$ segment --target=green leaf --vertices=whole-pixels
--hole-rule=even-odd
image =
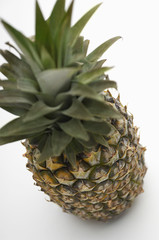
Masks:
[[[102,66],[106,60],[104,59],[99,61],[93,62],[88,62],[86,59],[86,57],[83,62],[84,63],[82,67],[83,73],[89,72],[93,70],[100,69],[102,68]],[[104,79],[104,75],[102,75],[101,78]]]
[[[122,37],[118,36],[113,38],[112,38],[108,40],[95,49],[95,50],[88,55],[86,59],[89,61],[93,62],[98,60],[110,46],[114,43],[119,39]]]
[[[54,129],[52,135],[51,134],[47,136],[47,139],[44,135],[45,144],[42,149],[41,152],[40,158],[36,161],[39,163],[41,163],[43,162],[49,158],[53,156],[60,156],[62,153],[66,148],[70,142],[72,138],[63,132],[59,131]],[[44,144],[44,141],[43,142]]]
[[[42,46],[41,49],[41,60],[44,67],[44,69],[50,69],[51,67],[51,69],[56,67],[55,62],[54,60],[44,46]]]
[[[58,0],[55,5],[49,18],[50,32],[51,30],[52,38],[54,39],[56,35],[62,20],[65,14],[65,0]]]
[[[37,158],[37,163],[42,163],[44,162],[51,157],[53,153],[52,138],[51,133],[49,136],[48,134],[46,141],[45,140],[45,145],[44,145],[40,156],[38,160]]]
[[[76,151],[74,149],[72,144],[70,143],[66,148],[65,152],[67,159],[72,166],[72,167],[76,167]]]
[[[53,154],[55,156],[60,156],[63,152],[69,143],[71,142],[72,138],[72,137],[65,133],[66,132],[56,130],[55,128],[53,131],[52,138]]]
[[[36,26],[35,43],[36,43],[38,48],[39,48],[40,50],[41,46],[46,46],[46,44],[48,40],[48,34],[49,30],[48,25],[44,18],[38,3],[37,0],[36,1]]]
[[[61,23],[58,30],[56,39],[57,51],[57,67],[59,68],[63,67],[67,65],[67,60],[69,49],[67,44],[69,40],[68,41],[68,36],[70,28],[71,22],[72,13],[73,5],[73,1],[72,1]]]
[[[60,99],[60,94],[62,98],[63,95],[65,95],[78,96],[86,98],[95,99],[99,101],[102,101],[103,98],[95,92],[95,90],[89,86],[84,84],[78,83],[73,83],[71,89],[67,92],[59,94],[57,97]]]
[[[20,51],[14,46],[9,42],[5,42],[5,44],[9,46],[9,47],[13,49],[22,57],[22,55]]]
[[[34,102],[34,97],[31,96],[31,95],[24,93],[18,92],[20,91],[6,90],[0,90],[0,106],[4,107],[25,106],[23,105],[29,106],[33,104]]]
[[[95,146],[96,144],[96,143],[91,134],[89,134],[89,140],[87,141],[82,140],[78,139],[79,143],[83,145],[86,149],[89,149]]]
[[[88,72],[86,72],[82,74],[79,75],[76,79],[77,82],[85,84],[88,84],[94,81],[98,78],[102,76],[105,72],[113,68],[111,67],[105,67],[98,69],[94,69]]]
[[[6,61],[12,64],[19,64],[21,62],[19,58],[15,55],[9,51],[8,50],[4,50],[0,49],[0,53]]]
[[[110,132],[112,128],[110,124],[106,122],[95,122],[89,121],[85,121],[84,120],[83,125],[87,131],[93,133],[105,136],[107,136]]]
[[[63,111],[62,110],[62,114],[63,114],[70,117],[77,119],[84,120],[94,120],[94,117],[92,115],[87,109],[79,100],[75,99],[74,99],[72,104],[71,107]]]
[[[101,92],[108,88],[113,88],[117,89],[117,83],[114,81],[108,80],[110,81],[104,80],[100,80],[98,81],[93,82],[89,85],[98,93]]]
[[[79,70],[76,68],[60,68],[62,69],[58,69],[46,70],[37,75],[37,79],[43,93],[45,93],[51,96],[52,98],[53,99],[59,91],[63,91],[67,90],[70,84],[72,76]]]
[[[12,104],[14,106],[10,107],[0,107],[6,111],[8,111],[8,112],[17,116],[21,116],[24,115],[28,110],[29,108],[30,107],[25,105],[15,106]]]
[[[83,51],[85,56],[86,56],[88,48],[90,41],[89,40],[85,40],[83,44]]]
[[[51,107],[47,106],[44,102],[40,101],[37,101],[39,102],[34,103],[27,113],[24,117],[23,121],[26,122],[32,121],[37,119],[48,114],[56,111],[60,109],[61,105],[55,107]]]
[[[18,136],[23,135],[28,136],[31,134],[39,133],[45,130],[47,127],[52,125],[53,121],[43,117],[44,118],[40,118],[35,121],[32,121],[25,123],[24,124],[23,117],[21,117],[13,120],[0,129],[0,137]]]
[[[109,145],[107,141],[102,135],[94,134],[93,133],[93,137],[96,142],[97,143],[98,143],[106,147],[109,147]]]
[[[71,145],[76,154],[78,154],[84,151],[85,150],[83,145],[80,143],[79,142],[77,139],[73,138],[71,142]]]
[[[41,63],[40,59],[36,50],[33,42],[31,42],[31,40],[27,38],[19,31],[14,28],[9,24],[3,20],[2,19],[2,24],[3,24],[5,28],[16,43],[17,45],[21,50],[25,56],[34,73],[41,72],[39,71],[43,68]]]
[[[81,121],[76,119],[72,119],[68,121],[63,123],[58,123],[58,124],[63,131],[72,137],[77,138],[84,140],[88,140],[89,138],[89,137],[81,122],[79,122]]]
[[[1,65],[0,68],[0,72],[9,79],[14,79],[14,81],[17,77],[17,75],[12,68],[12,66],[7,63],[5,63]]]
[[[38,83],[31,79],[23,77],[19,78],[17,80],[17,89],[18,89],[24,92],[36,94],[37,93],[40,91],[38,84]]]
[[[69,46],[68,48],[67,46],[66,62],[66,64],[71,66],[72,65],[76,64],[80,64],[79,62],[83,61],[83,60],[85,57],[85,53],[86,49],[85,48],[85,44],[84,37],[80,36],[79,36],[74,46],[73,47],[73,48]]]
[[[27,77],[35,79],[33,78],[35,78],[32,71],[30,67],[24,60],[19,58],[9,51],[7,50],[4,51],[0,50],[0,54],[7,60],[10,65],[10,68],[17,76],[22,77]]]
[[[95,62],[91,62],[90,65],[91,67],[92,65],[91,69],[98,69],[102,67],[106,60],[104,59],[99,61],[98,61],[94,63]]]
[[[79,62],[83,60],[84,56],[84,54],[82,53],[78,53],[80,54],[75,54],[70,57],[70,60],[67,60],[66,65],[67,66],[71,67],[72,66],[80,66],[80,63]]]
[[[21,136],[16,136],[2,137],[0,135],[0,145],[8,144],[9,143],[21,140],[26,138],[26,135],[19,135]],[[30,136],[31,138],[31,135]]]
[[[12,90],[10,89],[16,90],[17,89],[17,85],[16,82],[9,80],[0,80],[0,86],[2,86],[4,90]]]
[[[81,32],[91,17],[97,9],[101,4],[99,4],[97,5],[87,12],[72,28],[71,27],[69,42],[71,46],[73,46],[77,40]]]
[[[73,48],[73,54],[82,53],[83,51],[83,45],[84,37],[83,36],[79,36]]]
[[[30,137],[28,137],[29,142],[31,145],[35,145],[39,147],[38,148],[41,152],[43,148],[47,139],[48,135],[48,133],[43,132],[41,133],[37,133],[37,134]]]
[[[104,119],[109,118],[120,118],[123,116],[109,103],[105,102],[101,102],[91,99],[93,100],[87,99],[83,101],[83,103],[91,113],[95,116],[100,117]]]

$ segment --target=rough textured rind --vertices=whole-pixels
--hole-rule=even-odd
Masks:
[[[104,95],[106,101],[111,103],[123,116],[123,119],[118,120],[114,119],[110,119],[110,121],[114,126],[114,131],[108,139],[109,147],[97,146],[97,148],[88,153],[82,153],[77,156],[77,168],[73,169],[64,156],[56,158],[51,158],[41,165],[35,163],[35,159],[39,158],[40,154],[37,146],[31,146],[27,139],[24,144],[26,147],[27,151],[25,155],[28,159],[27,167],[33,174],[33,178],[36,182],[36,185],[41,187],[41,190],[50,196],[50,200],[62,207],[65,212],[72,213],[84,219],[93,219],[106,221],[117,215],[118,215],[131,206],[131,204],[138,195],[143,192],[143,179],[147,169],[145,165],[144,156],[145,148],[140,145],[137,133],[137,128],[133,126],[133,119],[132,115],[128,114],[126,107],[123,107],[119,99],[113,98],[111,94],[107,91]]]

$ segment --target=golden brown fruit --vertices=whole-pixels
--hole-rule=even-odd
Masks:
[[[110,103],[122,114],[123,118],[121,119],[110,119],[110,121],[114,127],[114,131],[108,139],[109,146],[105,147],[100,145],[90,151],[79,154],[77,158],[76,168],[73,169],[64,155],[54,158],[50,158],[44,163],[40,165],[35,161],[40,157],[40,152],[36,146],[31,146],[27,140],[24,144],[28,152],[24,155],[28,158],[27,166],[32,173],[37,186],[40,186],[42,191],[49,195],[51,201],[56,203],[63,208],[64,211],[77,215],[84,219],[93,219],[106,221],[117,215],[118,215],[131,206],[131,204],[138,195],[143,192],[143,179],[147,169],[145,165],[144,156],[145,148],[139,144],[139,138],[137,134],[137,128],[133,126],[133,117],[127,113],[126,107],[123,107],[119,99],[114,99],[108,90],[105,94],[105,100]]]

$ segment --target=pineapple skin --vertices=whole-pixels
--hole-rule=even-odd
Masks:
[[[59,205],[65,212],[74,214],[84,219],[92,219],[106,221],[120,214],[128,208],[129,208],[136,197],[143,192],[143,179],[146,173],[147,169],[145,165],[144,155],[145,149],[139,142],[139,137],[137,133],[137,128],[133,126],[133,116],[127,113],[127,108],[122,105],[119,98],[113,98],[109,91],[106,91],[104,96],[106,101],[113,105],[124,117],[121,119],[109,119],[115,128],[114,133],[108,138],[109,147],[97,146],[97,148],[86,153],[82,153],[77,156],[77,167],[73,169],[67,160],[64,155],[50,158],[43,164],[38,164],[35,160],[39,159],[40,153],[37,146],[30,145],[28,139],[23,143],[28,151],[23,155],[28,158],[27,168],[33,173],[33,178],[36,182],[36,185],[41,187],[41,191],[42,191],[49,195],[51,201]]]

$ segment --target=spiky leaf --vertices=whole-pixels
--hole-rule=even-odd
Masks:
[[[7,63],[5,63],[0,66],[0,71],[3,75],[9,79],[13,79],[15,81],[17,77],[17,75],[12,68],[12,66]]]
[[[87,60],[91,62],[97,61],[110,46],[122,37],[118,36],[113,38],[112,38],[108,40],[102,44],[94,50],[87,56]]]
[[[108,80],[110,81],[104,80],[100,80],[98,81],[92,82],[90,85],[92,89],[93,89],[97,92],[101,92],[106,89],[110,88],[114,88],[117,89],[117,83],[114,81]]]
[[[52,134],[48,135],[46,139],[45,144],[42,149],[41,154],[39,158],[40,159],[37,159],[38,164],[39,163],[42,163],[51,157],[53,152],[52,141],[52,135],[50,135]]]
[[[21,136],[16,136],[2,137],[0,135],[0,145],[2,145],[17,141],[22,140],[26,138],[26,135],[19,135]],[[33,135],[28,136],[30,135],[27,136],[31,137]]]
[[[0,90],[0,106],[3,107],[8,107],[22,105],[20,106],[24,105],[29,106],[33,104],[35,100],[34,97],[28,94],[21,93],[20,91],[12,90]]]
[[[69,143],[71,142],[72,138],[72,137],[62,131],[59,131],[55,129],[53,131],[52,138],[53,154],[53,156],[60,156],[66,148]]]
[[[10,89],[16,90],[17,89],[17,85],[15,81],[7,80],[0,80],[0,86],[3,87],[4,90],[12,90]]]
[[[96,142],[97,143],[98,143],[106,147],[109,147],[109,145],[107,141],[104,136],[96,134],[93,134],[93,137]]]
[[[50,31],[52,35],[53,40],[56,37],[57,31],[59,28],[59,26],[65,14],[65,0],[58,0],[55,5],[48,20],[49,22],[50,27]]]
[[[39,87],[38,83],[31,79],[23,77],[19,78],[17,80],[17,89],[18,89],[24,92],[31,93],[35,93],[33,94],[39,93],[40,90]]]
[[[44,18],[38,3],[36,0],[36,30],[35,39],[36,37],[35,41],[37,45],[38,48],[41,48],[41,46],[46,46],[48,39],[47,40],[49,31],[48,25]]]
[[[63,69],[47,70],[46,70],[37,75],[37,79],[43,93],[47,94],[49,96],[55,97],[58,92],[61,91],[67,90],[70,84],[72,76],[79,70],[75,68],[61,68]]]
[[[111,67],[102,67],[104,68],[97,69],[84,73],[78,76],[80,77],[77,78],[77,82],[85,84],[88,84],[95,80],[102,75],[107,71],[113,68]]]
[[[6,60],[10,65],[10,69],[18,76],[16,77],[22,77],[33,78],[31,79],[35,80],[35,78],[32,71],[30,66],[22,59],[19,58],[9,51],[7,50],[4,51],[0,50],[0,53]]]
[[[94,99],[100,101],[102,100],[102,97],[95,92],[95,90],[87,85],[79,83],[73,83],[71,89],[69,91],[62,94],[59,94],[58,98],[60,99],[60,95],[62,97],[64,95],[78,96],[83,98],[87,98]]]
[[[69,42],[71,46],[73,46],[78,38],[81,32],[91,17],[98,8],[101,5],[99,4],[97,5],[90,10],[79,20],[78,21],[71,29],[70,34]]]
[[[61,105],[55,107],[51,107],[47,106],[44,102],[40,101],[39,101],[32,105],[32,106],[24,117],[23,121],[26,122],[32,121],[44,116],[50,113],[52,113],[60,109]]]
[[[31,134],[35,134],[43,131],[49,126],[53,123],[53,120],[50,120],[43,117],[44,118],[39,118],[39,119],[35,121],[32,121],[25,123],[24,124],[23,117],[21,117],[13,120],[0,129],[0,137],[4,137],[15,136],[25,135],[26,137],[30,135]]]
[[[22,116],[27,113],[27,112],[29,108],[29,106],[25,105],[18,104],[17,106],[17,103],[15,107],[13,103],[12,103],[11,107],[3,107],[1,108],[7,111],[12,114],[16,115],[17,116]]]
[[[66,156],[71,165],[74,167],[76,166],[76,153],[75,149],[74,149],[72,144],[70,144],[66,147],[65,152]]]
[[[90,112],[88,110],[79,100],[75,99],[74,99],[72,104],[71,107],[66,110],[62,111],[62,114],[66,115],[73,118],[83,120],[94,120],[94,118]]]
[[[102,55],[119,37],[113,38],[103,43],[88,55],[87,54],[89,40],[85,40],[80,34],[88,21],[99,6],[99,4],[94,7],[89,11],[72,26],[71,25],[74,0],[72,0],[68,8],[65,11],[65,0],[57,0],[49,18],[45,20],[37,0],[36,4],[35,36],[28,38],[9,24],[2,20],[3,25],[16,43],[20,50],[18,50],[8,42],[10,48],[16,50],[18,57],[10,51],[0,51],[0,54],[4,57],[7,62],[0,67],[0,72],[7,78],[4,82],[0,80],[0,85],[3,89],[0,93],[0,106],[4,109],[20,117],[15,119],[0,129],[0,144],[18,140],[25,138],[29,138],[29,143],[37,146],[41,153],[40,159],[36,159],[41,163],[51,157],[64,155],[73,167],[76,165],[76,155],[81,152],[90,150],[98,144],[107,146],[107,142],[105,136],[110,133],[112,126],[105,120],[108,118],[117,118],[121,116],[115,108],[110,104],[106,102],[104,97],[101,92],[106,88],[116,88],[116,83],[107,79],[104,72],[110,69],[109,67],[102,67],[106,60],[98,60]]]
[[[68,121],[64,123],[58,123],[58,124],[63,131],[72,137],[77,138],[88,141],[89,137],[85,129],[80,121],[81,120],[72,119]]]
[[[83,103],[84,103],[84,104],[89,110],[92,114],[98,117],[100,117],[104,119],[107,118],[121,118],[121,114],[113,107],[112,106],[111,104],[104,102],[98,102],[100,101],[86,99]]]
[[[85,149],[92,149],[96,144],[96,143],[92,135],[92,134],[89,133],[89,140],[87,141],[78,139],[78,142],[82,145],[83,145]]]
[[[51,69],[56,67],[56,64],[54,59],[53,58],[44,46],[42,46],[41,49],[41,59],[44,69]]]
[[[8,32],[14,40],[18,46],[24,54],[25,55],[27,60],[35,74],[40,71],[41,68],[42,70],[42,65],[39,57],[37,53],[34,45],[32,41],[31,43],[31,40],[27,38],[20,32],[14,28],[9,24],[3,20],[2,21],[2,22],[4,26]]]
[[[110,134],[111,129],[112,129],[110,124],[106,122],[99,122],[85,121],[83,124],[86,130],[92,133],[93,133],[106,136],[108,135],[109,132]]]

